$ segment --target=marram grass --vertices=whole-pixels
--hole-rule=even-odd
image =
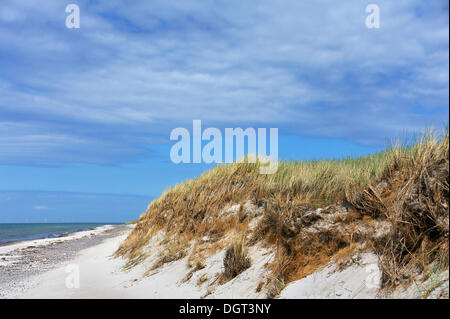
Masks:
[[[242,233],[248,233],[248,219],[242,221],[238,215],[223,215],[224,208],[250,200],[254,203],[264,203],[266,210],[257,227],[266,231],[253,234],[253,238],[275,247],[277,257],[273,266],[276,282],[286,282],[298,279],[328,262],[333,255],[348,255],[348,250],[355,245],[349,238],[328,238],[326,243],[319,239],[310,238],[309,244],[295,237],[287,242],[279,228],[281,223],[286,224],[299,212],[303,214],[312,209],[343,203],[350,203],[357,210],[355,227],[364,223],[367,218],[388,220],[394,230],[393,235],[381,246],[377,248],[379,253],[390,257],[386,259],[392,263],[383,262],[384,282],[394,282],[404,268],[418,258],[415,252],[419,244],[425,247],[443,247],[444,252],[448,250],[448,209],[445,214],[445,193],[448,198],[448,164],[449,141],[448,130],[440,136],[430,131],[414,144],[409,146],[396,145],[384,151],[366,156],[336,160],[292,161],[281,161],[275,174],[269,175],[259,174],[259,163],[237,163],[229,165],[219,165],[196,178],[177,185],[167,190],[157,199],[151,202],[146,212],[142,214],[135,228],[116,253],[128,257],[131,266],[146,259],[145,247],[154,234],[160,231],[164,233],[163,245],[177,248],[176,256],[161,255],[157,265],[163,264],[165,260],[186,256],[193,260],[198,260],[205,256],[196,248],[205,236],[216,245],[215,249],[209,248],[210,253],[227,246],[228,235],[238,230]],[[409,209],[417,200],[427,202],[427,221]],[[378,183],[385,183],[389,189],[382,194],[377,194],[375,188]],[[442,222],[447,215],[447,226]],[[402,238],[409,239],[407,248],[405,242]],[[408,228],[403,226],[405,222],[412,227]],[[193,250],[189,243],[196,243]],[[369,243],[374,247],[380,243]],[[346,253],[339,253],[344,248]]]

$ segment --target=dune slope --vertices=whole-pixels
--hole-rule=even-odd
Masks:
[[[249,278],[258,297],[279,297],[285,287],[294,282],[304,280],[332,266],[336,272],[344,274],[345,270],[354,266],[358,274],[358,261],[368,254],[377,258],[377,262],[372,264],[380,271],[376,281],[373,272],[358,277],[364,282],[372,280],[373,284],[355,285],[368,288],[372,297],[402,296],[397,291],[428,281],[435,275],[448,273],[448,250],[449,212],[448,208],[449,168],[448,132],[441,137],[430,133],[413,146],[392,148],[383,152],[359,158],[329,161],[281,162],[278,171],[272,175],[259,175],[258,164],[245,163],[219,166],[195,179],[173,187],[151,203],[129,236],[116,251],[116,255],[127,259],[126,269],[138,265],[146,267],[145,276],[150,276],[169,264],[183,262],[185,275],[181,283],[197,283],[203,286],[207,296],[253,271]],[[431,291],[447,286],[447,293],[440,294],[448,297],[448,278],[435,281],[421,294],[409,294],[415,297],[429,297]],[[202,280],[198,275],[214,263],[216,272],[206,274]],[[331,297],[330,291],[336,288],[330,280],[329,291],[314,296]],[[262,263],[258,251],[271,256]],[[295,298],[290,287],[286,295]]]

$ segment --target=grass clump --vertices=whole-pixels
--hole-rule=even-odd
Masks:
[[[251,266],[251,261],[247,254],[247,251],[245,243],[245,239],[242,235],[234,239],[229,247],[226,249],[224,259],[223,258],[224,271],[222,275],[223,281],[229,280],[235,277],[247,269]]]

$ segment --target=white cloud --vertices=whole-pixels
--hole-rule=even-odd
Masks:
[[[34,206],[33,209],[36,210],[40,211],[47,210],[48,210],[48,207],[41,205],[36,205],[38,206]]]
[[[4,13],[0,17],[0,42],[9,44],[0,53],[0,110],[8,122],[28,123],[24,133],[20,131],[19,125],[10,133],[3,132],[0,149],[8,154],[10,161],[21,159],[105,162],[107,158],[111,159],[142,154],[135,144],[141,140],[121,138],[119,131],[167,136],[170,129],[198,118],[211,124],[228,126],[247,125],[277,126],[284,133],[344,138],[359,142],[378,145],[397,131],[416,130],[431,123],[440,124],[448,113],[448,8],[437,2],[423,4],[419,1],[380,1],[381,29],[371,31],[365,27],[365,3],[360,1],[213,1],[138,1],[132,6],[105,0],[92,3],[80,0],[81,29],[70,31],[64,28],[65,13],[63,3],[48,0],[42,7],[40,1],[7,1],[1,5]]]

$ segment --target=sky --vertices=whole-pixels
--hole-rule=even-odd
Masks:
[[[202,127],[231,128],[279,128],[279,158],[290,160],[336,158],[369,154],[385,148],[394,138],[423,131],[428,127],[445,127],[448,122],[449,98],[449,16],[448,1],[382,0],[315,1],[227,0],[140,1],[80,0],[2,0],[0,7],[0,222],[119,222],[135,219],[145,210],[149,202],[171,186],[197,176],[213,166],[206,164],[173,164],[169,155],[174,142],[168,139],[173,128],[182,127],[192,131],[192,120],[202,120]],[[66,28],[66,6],[72,3],[80,7],[80,29]],[[366,28],[366,5],[376,3],[380,9],[380,28]]]

